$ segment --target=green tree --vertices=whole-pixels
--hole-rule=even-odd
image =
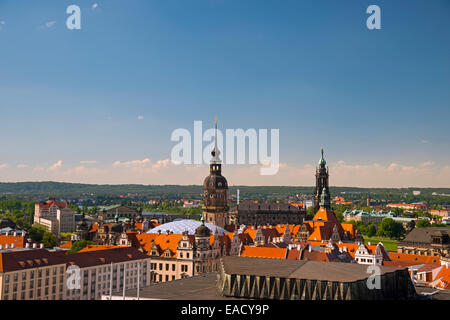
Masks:
[[[404,210],[400,208],[395,207],[395,209],[394,207],[391,211],[398,215],[400,215],[404,213]]]
[[[396,239],[400,239],[406,232],[404,228],[402,223],[394,221],[392,218],[387,218],[382,221],[379,229],[377,233],[377,235],[381,235],[389,238]]]
[[[75,253],[81,250],[87,246],[90,245],[94,244],[92,241],[84,240],[85,239],[74,242],[71,249],[67,251],[68,254]]]
[[[43,236],[42,242],[46,248],[52,248],[58,245],[58,241],[57,237],[53,234],[48,232],[45,232]]]
[[[376,235],[377,230],[375,225],[374,224],[370,224],[366,229],[366,233],[368,237],[374,237],[372,236]]]
[[[421,228],[425,227],[429,227],[431,226],[431,222],[430,224],[429,220],[425,219],[421,219],[417,222],[416,226]]]
[[[315,214],[314,210],[314,206],[309,206],[311,207],[308,207],[306,211],[306,215],[305,220],[312,220]]]
[[[37,242],[42,242],[44,235],[46,231],[45,227],[38,225],[33,225],[28,231],[29,237],[33,240]]]
[[[342,212],[338,212],[336,215],[337,218],[340,223],[342,223],[344,220],[344,216]]]

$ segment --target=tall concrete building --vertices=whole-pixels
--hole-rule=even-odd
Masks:
[[[67,204],[63,202],[56,202],[53,198],[44,202],[39,202],[35,204],[34,223],[43,226],[47,231],[57,235],[64,232],[73,232],[76,230],[75,217],[75,210],[68,208]]]

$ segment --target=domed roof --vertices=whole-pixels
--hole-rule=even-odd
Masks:
[[[202,224],[195,230],[195,236],[198,237],[209,237],[211,234],[211,232],[208,227],[206,227],[204,223],[204,219],[203,216],[201,220]]]
[[[203,188],[206,189],[228,189],[228,184],[226,178],[221,175],[214,174],[210,174],[210,175],[206,177],[203,184]]]
[[[123,232],[123,228],[122,224],[118,223],[114,223],[113,225],[112,223],[111,230],[112,232],[121,233]]]
[[[195,234],[197,229],[203,224],[199,221],[187,219],[182,219],[184,220],[180,220],[167,223],[161,225],[146,232],[149,233],[158,233],[159,230],[162,233],[166,233],[167,229],[175,234],[182,234],[185,230],[191,235]],[[213,235],[217,230],[219,235],[223,235],[226,230],[215,225],[209,223],[205,223],[205,228],[206,226]]]
[[[80,230],[87,230],[89,228],[89,224],[87,220],[84,215],[83,215],[81,220],[78,222],[77,227]]]

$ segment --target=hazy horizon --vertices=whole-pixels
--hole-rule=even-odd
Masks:
[[[51,180],[106,184],[201,184],[208,173],[207,165],[177,166],[171,162],[171,132],[182,127],[192,132],[194,120],[203,120],[205,130],[213,127],[217,115],[220,129],[280,129],[280,170],[275,176],[260,176],[260,166],[224,166],[223,174],[231,184],[250,185],[313,185],[315,169],[322,144],[325,149],[325,158],[330,167],[330,184],[343,186],[400,187],[419,185],[426,187],[450,187],[450,137],[448,130],[450,91],[450,43],[447,38],[450,27],[450,1],[435,0],[432,5],[421,0],[376,1],[381,9],[381,30],[368,30],[366,26],[368,0],[324,1],[230,1],[212,0],[182,1],[86,1],[78,3],[82,12],[81,30],[68,30],[66,8],[74,2],[67,0],[28,1],[21,0],[2,0],[0,4],[0,44],[2,48],[0,63],[0,108],[3,122],[0,131],[0,181]]]

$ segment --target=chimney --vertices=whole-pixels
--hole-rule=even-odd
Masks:
[[[345,245],[343,248],[344,253],[345,252],[347,252],[347,247]]]
[[[7,236],[9,236],[9,231],[8,231],[4,234]]]
[[[30,243],[26,243],[25,246],[25,248],[30,248]]]
[[[3,248],[3,245],[0,245],[0,250],[4,249]]]
[[[10,245],[11,249],[14,249],[15,248],[15,244],[14,243]]]
[[[37,244],[35,243],[33,243],[33,248],[37,248]]]
[[[44,248],[44,244],[42,242],[40,245],[41,250],[42,249]]]
[[[170,234],[170,230],[166,230],[166,234],[169,235]]]
[[[308,246],[308,251],[311,252],[312,250],[311,245]]]
[[[162,234],[161,233],[161,230],[158,230],[158,235]]]
[[[8,249],[8,244],[5,244],[4,247],[6,249]]]
[[[17,236],[17,233],[18,232],[14,231],[13,236]]]

